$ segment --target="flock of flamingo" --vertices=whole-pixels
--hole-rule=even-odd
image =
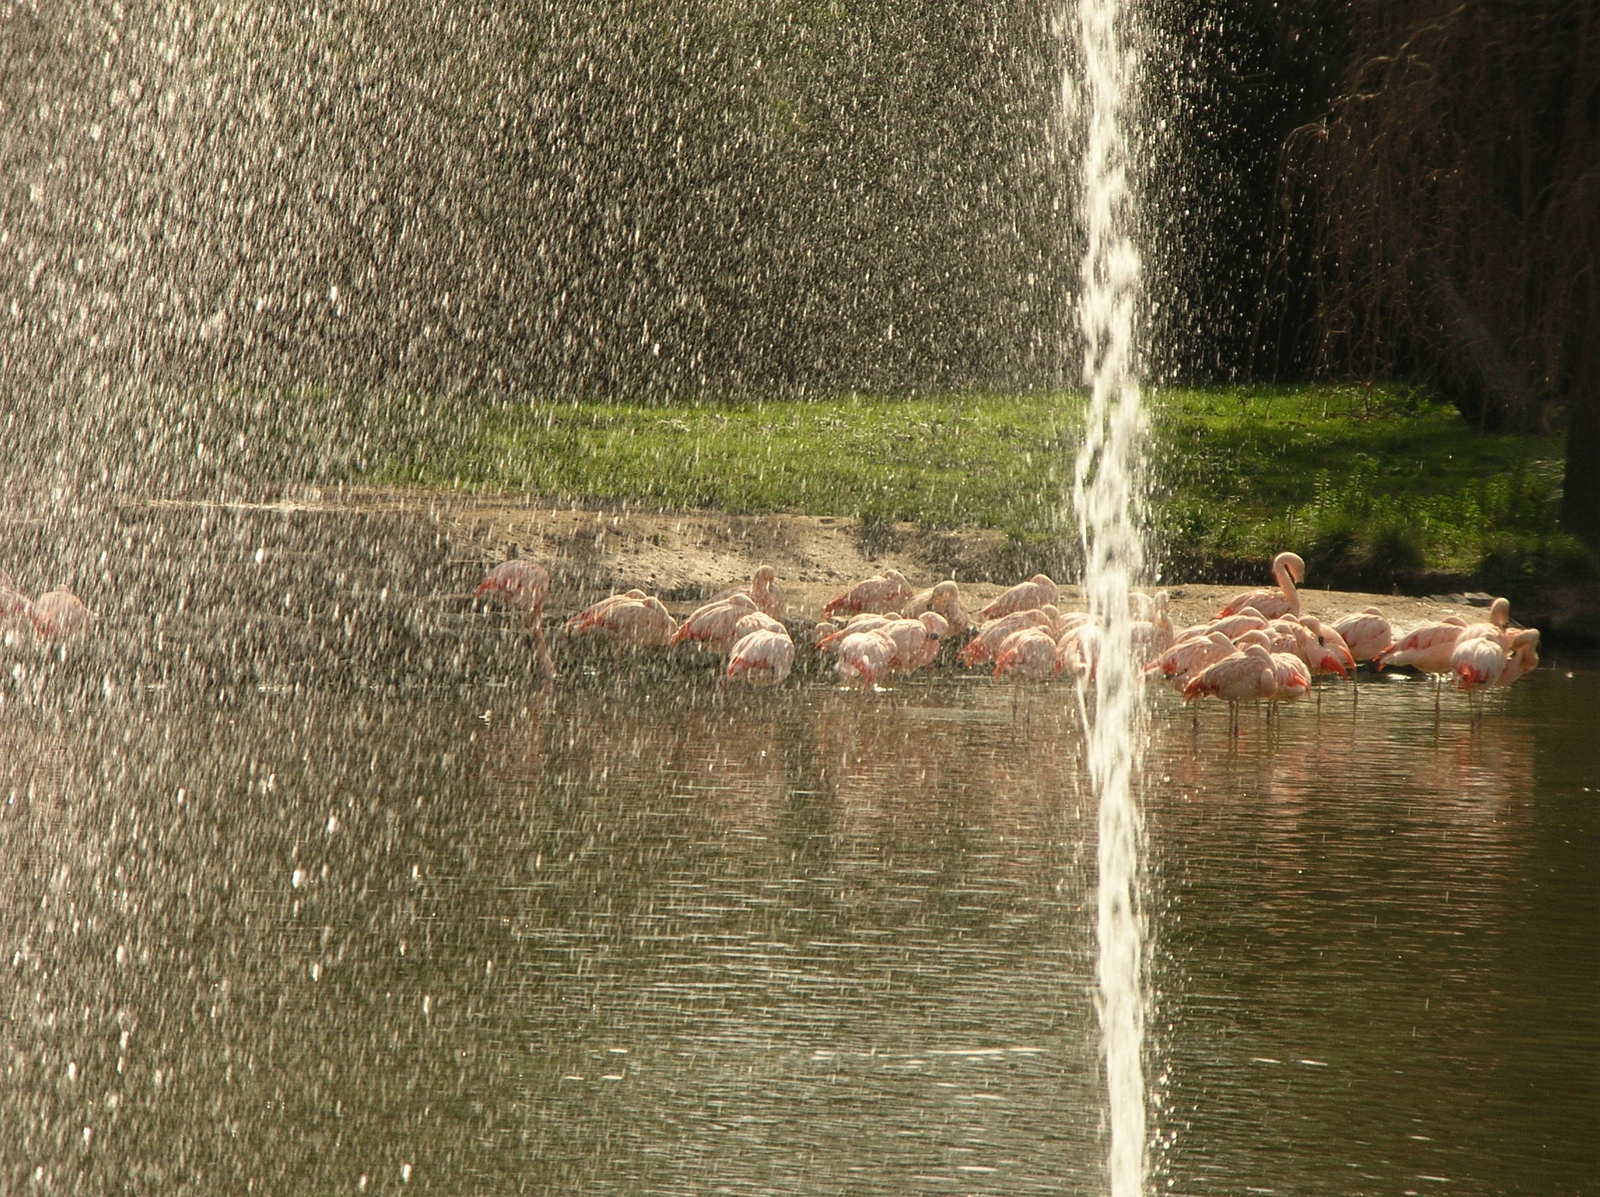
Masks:
[[[1494,599],[1485,622],[1469,623],[1458,615],[1400,632],[1373,606],[1328,623],[1303,613],[1297,586],[1305,580],[1304,560],[1286,551],[1272,561],[1275,586],[1234,595],[1208,622],[1177,630],[1168,618],[1166,593],[1134,594],[1133,649],[1145,674],[1171,683],[1187,702],[1210,696],[1229,703],[1236,723],[1239,703],[1277,703],[1305,696],[1317,674],[1349,675],[1359,666],[1405,666],[1452,681],[1462,691],[1508,686],[1538,665],[1539,631],[1512,627],[1508,600]],[[831,656],[840,679],[869,688],[887,675],[914,671],[932,663],[952,639],[961,642],[954,658],[968,667],[993,662],[993,676],[1034,680],[1093,675],[1099,659],[1103,632],[1089,612],[1062,612],[1058,585],[1041,573],[1008,589],[974,614],[963,608],[957,583],[948,579],[918,593],[901,573],[890,569],[843,590],[826,603],[810,638],[815,650]],[[783,619],[786,603],[775,569],[764,564],[748,584],[722,592],[677,622],[660,600],[636,589],[607,597],[565,621],[562,632],[569,637],[601,636],[639,648],[697,642],[726,655],[725,681],[771,686],[789,676],[797,648]],[[544,673],[556,672],[543,632],[543,608],[551,579],[541,564],[522,557],[495,566],[476,591],[522,610]]]
[[[1375,607],[1326,623],[1302,612],[1297,585],[1305,580],[1304,560],[1286,551],[1271,563],[1275,586],[1236,594],[1208,622],[1176,630],[1168,617],[1166,592],[1133,595],[1132,646],[1143,673],[1170,683],[1188,701],[1211,696],[1229,704],[1236,724],[1239,703],[1292,701],[1308,693],[1317,674],[1348,676],[1360,665],[1411,667],[1468,691],[1508,686],[1538,665],[1539,630],[1512,627],[1508,600],[1494,599],[1482,623],[1453,616],[1401,632]],[[1042,573],[1013,586],[972,614],[966,610],[953,579],[917,592],[900,572],[890,569],[839,592],[824,605],[809,641],[817,652],[830,656],[842,681],[870,688],[889,675],[909,673],[930,665],[954,642],[954,660],[971,668],[992,662],[994,677],[1045,681],[1061,676],[1092,677],[1100,658],[1102,631],[1089,612],[1062,612],[1058,585]],[[596,636],[636,647],[665,647],[691,641],[727,655],[723,681],[772,686],[790,675],[797,648],[784,618],[787,603],[775,569],[763,564],[749,583],[718,594],[678,621],[659,599],[636,589],[609,596],[563,622],[564,636]],[[0,636],[29,633],[46,642],[85,635],[93,614],[69,588],[59,588],[31,598],[0,572]],[[521,557],[492,568],[474,594],[497,597],[522,613],[544,675],[556,673],[544,632],[543,610],[551,580],[544,566]]]

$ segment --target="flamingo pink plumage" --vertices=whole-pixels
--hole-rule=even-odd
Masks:
[[[541,672],[548,678],[556,673],[547,645],[542,624],[543,607],[549,591],[550,579],[548,572],[543,566],[527,558],[518,558],[501,563],[493,568],[473,593],[477,596],[494,596],[513,608],[522,611],[524,626],[534,638],[536,655]]]
[[[1393,629],[1389,621],[1377,607],[1367,607],[1363,611],[1344,616],[1331,626],[1342,637],[1353,660],[1358,662],[1375,660],[1379,654],[1393,643]]]
[[[781,628],[759,627],[743,635],[731,647],[725,677],[728,681],[737,680],[759,686],[774,685],[786,678],[791,671],[795,657],[795,647],[787,632]]]
[[[837,671],[842,680],[859,682],[863,687],[871,687],[889,670],[894,656],[894,644],[879,630],[850,633],[838,643],[835,654]]]
[[[1205,696],[1213,696],[1227,702],[1230,708],[1230,726],[1237,731],[1238,703],[1246,701],[1261,701],[1274,699],[1278,691],[1276,666],[1271,653],[1259,644],[1253,642],[1243,650],[1209,666],[1191,679],[1184,689],[1183,696],[1186,702]]]
[[[32,604],[31,617],[37,635],[42,639],[68,639],[87,634],[93,619],[90,609],[68,588],[62,587],[40,595]]]
[[[1305,565],[1302,558],[1291,552],[1281,552],[1273,560],[1271,569],[1278,586],[1277,591],[1262,589],[1242,593],[1229,600],[1217,613],[1217,619],[1235,614],[1247,607],[1253,607],[1267,620],[1288,613],[1299,613],[1301,604],[1295,585],[1304,581]]]
[[[745,616],[757,611],[757,605],[750,595],[740,592],[736,592],[723,599],[710,601],[697,608],[681,622],[669,642],[675,644],[687,641],[703,642],[720,652],[730,648],[736,638],[735,625]]]
[[[1035,625],[1012,632],[1001,644],[995,656],[994,677],[1010,676],[1032,680],[1047,680],[1060,672],[1061,666],[1058,643],[1048,627]]]
[[[661,600],[637,590],[633,590],[602,601],[567,621],[565,630],[574,635],[601,633],[618,642],[640,646],[664,646],[670,644],[677,628],[675,621]]]
[[[914,594],[906,578],[898,570],[886,569],[882,574],[863,580],[832,598],[822,609],[823,619],[838,613],[885,612],[895,610]]]
[[[1009,588],[980,610],[979,615],[985,620],[993,620],[1018,612],[1057,604],[1059,597],[1059,586],[1046,575],[1040,573]]]

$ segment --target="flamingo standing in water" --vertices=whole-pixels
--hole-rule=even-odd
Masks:
[[[671,645],[686,641],[701,641],[720,652],[729,649],[738,637],[734,627],[744,616],[757,612],[757,605],[751,596],[742,592],[734,592],[724,599],[711,601],[701,605],[682,621],[670,639]]]
[[[759,610],[779,620],[783,618],[786,608],[786,599],[774,567],[763,564],[755,570],[751,582],[731,588],[713,596],[713,601],[727,598],[736,593],[742,593],[751,597]]]
[[[1222,632],[1213,631],[1180,640],[1143,669],[1146,675],[1160,674],[1181,690],[1196,673],[1238,651],[1233,642]]]
[[[995,656],[994,678],[1010,676],[1020,679],[1044,681],[1055,677],[1062,668],[1059,646],[1049,627],[1035,624],[1013,632],[1005,638]]]
[[[1245,701],[1264,701],[1273,699],[1278,693],[1276,666],[1269,650],[1258,643],[1252,643],[1244,649],[1205,668],[1184,687],[1183,696],[1186,702],[1205,696],[1216,697],[1228,703],[1230,708],[1230,732],[1236,736],[1238,732],[1238,704]]]
[[[670,644],[676,629],[676,622],[660,600],[636,589],[600,601],[566,621],[565,631],[571,635],[603,634],[618,642],[638,646],[664,646]]]
[[[42,639],[66,640],[86,634],[92,623],[93,617],[88,607],[66,586],[42,594],[32,603],[31,617],[36,634]]]
[[[915,618],[928,611],[936,612],[944,618],[948,625],[950,634],[956,637],[965,637],[973,625],[972,618],[962,605],[957,584],[954,580],[947,579],[913,596],[901,606],[901,612],[906,617]]]
[[[545,638],[542,623],[543,607],[548,594],[550,582],[548,571],[536,562],[526,558],[516,558],[495,566],[475,590],[475,596],[493,596],[522,613],[522,623],[533,637],[539,669],[546,678],[554,677],[556,672]]]
[[[1342,637],[1353,660],[1359,662],[1371,662],[1394,642],[1393,630],[1389,621],[1377,607],[1369,607],[1360,612],[1344,616],[1333,623],[1332,628]]]
[[[1281,552],[1272,560],[1272,573],[1278,586],[1277,591],[1262,589],[1242,593],[1229,600],[1217,613],[1217,619],[1235,614],[1247,607],[1253,607],[1260,615],[1269,620],[1288,613],[1299,614],[1301,609],[1296,584],[1304,582],[1305,564],[1300,556],[1292,552]]]
[[[1408,665],[1424,673],[1443,674],[1448,672],[1450,656],[1456,642],[1466,625],[1460,617],[1452,616],[1440,621],[1421,625],[1379,652],[1373,659],[1379,671],[1389,666]]]
[[[832,598],[822,609],[822,617],[826,619],[837,613],[888,612],[896,609],[913,595],[913,591],[905,576],[895,569],[886,569],[882,574],[863,580]]]
[[[1061,612],[1051,604],[1043,607],[1014,612],[987,622],[959,652],[956,657],[963,665],[975,665],[991,659],[996,655],[1003,641],[1014,632],[1030,626],[1045,626],[1054,631],[1062,616]]]
[[[1055,605],[1059,598],[1059,586],[1046,575],[1040,573],[1023,582],[1009,588],[980,610],[979,615],[985,620],[992,620],[1021,611]]]
[[[774,686],[790,674],[795,657],[795,646],[786,629],[761,611],[738,622],[739,626],[748,628],[731,647],[724,681],[740,681],[755,686]],[[750,628],[750,622],[759,618],[770,621]]]
[[[889,670],[895,651],[894,644],[880,630],[853,632],[840,640],[835,651],[837,671],[842,680],[859,682],[865,688],[870,688]]]

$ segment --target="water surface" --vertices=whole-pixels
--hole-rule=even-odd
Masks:
[[[135,693],[0,705],[0,931],[5,987],[0,1190],[85,1193],[1096,1193],[1104,1190],[1104,1102],[1093,1001],[1094,813],[1081,795],[1082,739],[1067,689],[1009,690],[975,677],[916,681],[865,697],[812,681],[753,697],[670,676],[618,687],[577,679],[547,694],[517,687],[338,696],[284,690],[221,701]],[[1582,1192],[1598,1172],[1597,887],[1593,873],[1600,781],[1593,731],[1600,672],[1547,667],[1492,702],[1479,722],[1450,694],[1438,712],[1421,682],[1329,690],[1270,725],[1248,716],[1236,741],[1219,709],[1192,718],[1161,695],[1144,779],[1150,879],[1157,1184],[1177,1193]]]

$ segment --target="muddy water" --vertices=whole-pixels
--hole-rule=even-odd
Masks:
[[[1103,1094],[1093,1002],[1094,814],[1080,796],[1081,738],[1063,689],[1012,693],[975,678],[934,679],[863,698],[812,681],[758,696],[718,696],[705,678],[666,678],[621,688],[578,679],[545,696],[520,688],[458,688],[426,697],[264,692],[205,701],[125,688],[53,702],[47,686],[0,706],[1,1190],[73,1193],[1092,1193],[1104,1190]],[[1472,722],[1453,694],[1439,711],[1418,682],[1327,691],[1270,726],[1247,716],[1235,741],[1220,710],[1190,716],[1161,701],[1146,767],[1151,881],[1155,1183],[1180,1193],[1579,1192],[1600,1172],[1597,887],[1600,671],[1541,669]]]

